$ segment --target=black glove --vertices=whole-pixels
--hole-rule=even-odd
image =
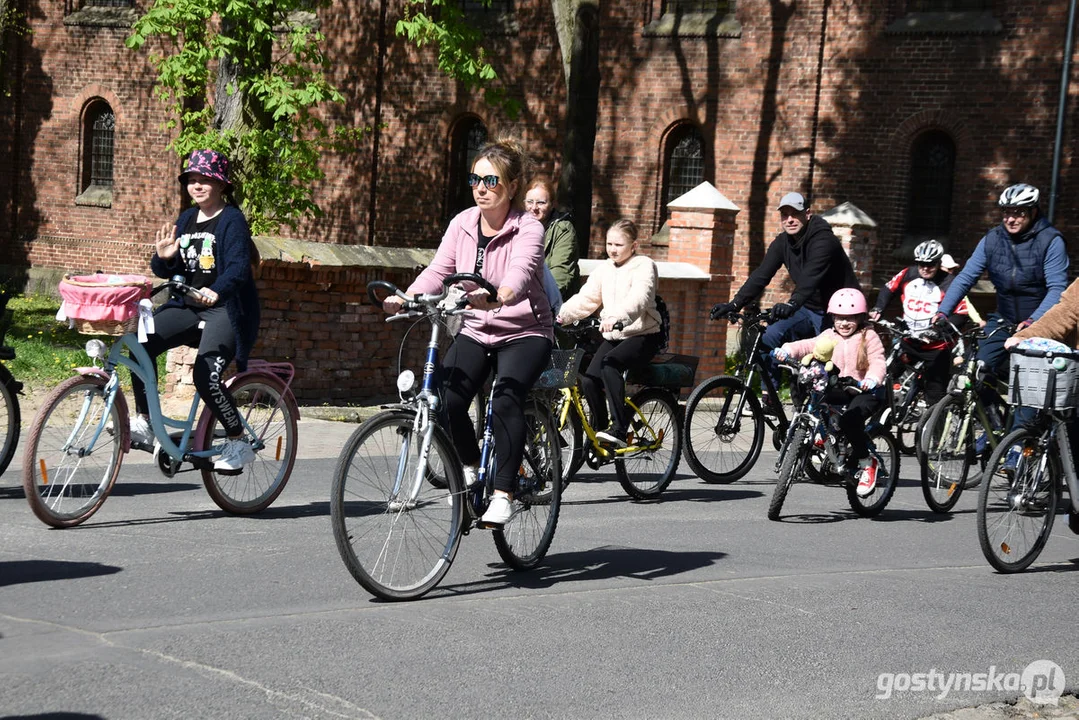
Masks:
[[[772,307],[771,312],[772,318],[776,320],[782,320],[790,317],[795,313],[795,309],[790,303],[777,303]]]
[[[932,325],[940,328],[945,327],[949,321],[948,316],[940,312],[936,312],[932,319]]]
[[[738,307],[733,302],[729,302],[725,303],[718,303],[713,306],[709,314],[709,317],[712,321],[738,311]]]

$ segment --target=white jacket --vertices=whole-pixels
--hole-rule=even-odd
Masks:
[[[559,314],[564,323],[569,323],[588,317],[601,308],[600,319],[624,323],[624,329],[603,334],[605,339],[614,341],[636,336],[660,332],[660,316],[656,308],[655,297],[658,284],[658,270],[656,264],[647,256],[635,255],[618,267],[609,259],[595,268],[579,292],[565,301]]]

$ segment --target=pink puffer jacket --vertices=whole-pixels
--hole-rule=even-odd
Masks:
[[[484,345],[493,347],[518,338],[540,335],[553,341],[553,321],[542,278],[544,228],[538,220],[518,210],[511,210],[502,228],[487,245],[481,275],[497,288],[508,287],[515,293],[514,302],[492,311],[472,311],[464,316],[464,326],[461,332]],[[441,289],[443,278],[458,272],[474,272],[478,253],[480,208],[474,207],[459,213],[450,223],[432,262],[407,289],[408,294],[436,292]]]

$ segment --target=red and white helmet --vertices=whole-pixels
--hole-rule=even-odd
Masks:
[[[853,288],[842,288],[834,293],[830,299],[827,309],[827,313],[842,315],[850,315],[865,314],[867,311],[867,303],[865,297],[861,291]]]

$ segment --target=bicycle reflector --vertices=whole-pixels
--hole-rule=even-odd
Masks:
[[[88,340],[85,346],[85,353],[92,359],[100,359],[105,357],[107,352],[107,346],[101,339],[94,339]]]
[[[415,375],[412,370],[406,369],[400,373],[397,379],[397,387],[400,393],[405,393],[409,391],[413,388],[415,381]]]

